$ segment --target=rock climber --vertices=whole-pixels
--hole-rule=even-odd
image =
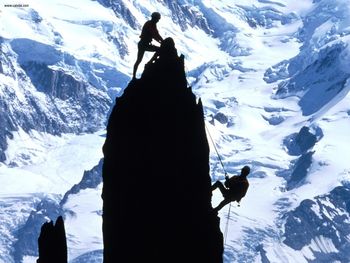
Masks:
[[[217,187],[220,190],[224,198],[224,199],[214,210],[216,213],[222,208],[226,205],[233,201],[237,201],[239,203],[241,199],[245,196],[249,186],[249,181],[248,183],[247,177],[250,172],[250,167],[248,166],[244,166],[241,170],[241,174],[230,178],[226,174],[224,184],[219,181],[216,181],[212,186],[212,191],[214,191]]]
[[[152,39],[153,39],[160,43],[164,40],[163,39],[160,35],[157,29],[156,25],[160,19],[161,17],[160,13],[156,12],[154,12],[151,16],[151,20],[149,20],[144,24],[140,37],[141,38],[138,44],[138,50],[137,59],[134,65],[133,72],[133,78],[136,78],[136,75],[137,69],[143,58],[145,51],[155,52],[159,50],[159,47],[152,44]]]

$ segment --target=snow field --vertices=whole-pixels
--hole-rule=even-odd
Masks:
[[[187,72],[207,62],[225,66],[225,70],[206,68],[193,87],[194,92],[202,99],[206,115],[206,124],[230,175],[237,174],[243,165],[251,165],[250,188],[240,207],[232,203],[225,250],[225,256],[228,263],[232,252],[249,258],[249,262],[261,262],[263,255],[255,249],[263,242],[266,254],[271,262],[306,262],[315,258],[313,251],[337,252],[332,241],[322,236],[313,239],[311,243],[300,251],[295,251],[283,243],[282,214],[296,207],[302,200],[326,193],[343,182],[350,180],[350,171],[346,156],[350,155],[348,142],[349,118],[349,99],[348,90],[313,116],[302,116],[296,96],[277,100],[273,97],[279,82],[268,84],[263,80],[266,69],[282,61],[290,59],[298,55],[303,44],[296,36],[299,29],[304,26],[302,19],[314,11],[315,5],[312,0],[303,1],[287,0],[239,0],[234,2],[227,0],[206,0],[201,2],[221,16],[233,28],[232,46],[236,43],[250,54],[231,57],[220,47],[222,40],[208,35],[198,28],[189,28],[183,32],[179,26],[173,23],[170,11],[160,1],[136,1],[126,0],[125,4],[136,18],[141,27],[155,9],[163,13],[158,28],[163,37],[174,36],[179,54],[184,53]],[[139,39],[140,28],[136,30],[130,28],[110,10],[103,7],[94,0],[28,1],[30,9],[36,10],[45,22],[34,26],[26,9],[6,8],[1,14],[0,35],[8,39],[27,38],[51,45],[80,59],[103,63],[130,75],[136,56],[136,46]],[[8,143],[7,163],[0,165],[0,184],[8,186],[0,191],[0,195],[13,196],[42,192],[64,194],[71,186],[79,181],[84,171],[93,167],[102,156],[101,148],[104,140],[101,132],[95,134],[52,136],[31,131],[29,135],[20,129]],[[72,212],[67,214],[66,223],[70,260],[82,254],[102,247],[100,204],[100,185],[98,189],[88,189],[70,197],[64,208]],[[292,160],[297,158],[288,155],[282,142],[285,137],[300,130],[305,125],[318,125],[325,135],[314,147],[313,161],[304,185],[290,191],[285,190],[285,180],[275,175],[278,171],[287,170]],[[273,11],[285,14],[295,13],[296,17],[291,23],[282,25],[279,21],[273,21],[271,28],[249,26],[239,6]],[[334,29],[332,20],[327,20],[318,27],[310,38],[310,42],[321,49],[340,40],[335,40],[322,46],[323,37]],[[123,34],[128,53],[122,59],[116,48],[106,37],[110,32]],[[212,174],[213,179],[223,179],[223,173],[213,146],[210,141]],[[229,205],[220,211],[221,229],[225,231]],[[218,112],[223,113],[233,124],[222,123],[212,118]],[[343,70],[350,72],[348,60],[349,53],[347,48],[342,55]],[[213,193],[213,207],[223,199],[218,190]],[[348,26],[346,19],[337,25],[337,31],[345,30]],[[138,69],[139,75],[151,54],[146,54]],[[278,124],[268,123],[274,116],[283,120]],[[24,262],[34,262],[34,258],[26,257]],[[223,109],[215,105],[214,101],[224,104]],[[336,0],[345,8],[346,1]],[[243,67],[229,68],[229,63]],[[0,81],[10,81],[0,74]],[[347,42],[349,38],[345,37],[341,41]]]
[[[67,202],[63,207],[66,211],[66,216],[65,221],[69,261],[72,260],[78,256],[93,250],[103,249],[102,228],[102,200],[101,196],[102,190],[102,184],[100,184],[98,188],[81,190],[78,194],[70,196]]]

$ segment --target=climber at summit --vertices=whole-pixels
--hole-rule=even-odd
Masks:
[[[163,39],[160,35],[157,29],[156,25],[158,21],[159,21],[161,17],[160,13],[156,12],[154,12],[151,16],[151,20],[149,20],[144,24],[140,37],[141,38],[138,44],[138,50],[137,59],[134,65],[133,72],[133,77],[135,80],[137,69],[138,67],[141,62],[144,55],[145,51],[155,52],[159,50],[159,47],[152,44],[152,39],[153,39],[160,43],[164,40]]]
[[[233,201],[237,201],[239,203],[241,199],[245,196],[249,186],[249,181],[248,183],[247,177],[250,172],[250,167],[248,166],[244,166],[241,170],[241,174],[230,178],[226,175],[225,178],[225,182],[224,184],[219,181],[216,181],[212,186],[212,191],[214,191],[217,187],[220,190],[224,198],[224,199],[217,207],[213,209],[216,213],[222,208],[226,205]]]

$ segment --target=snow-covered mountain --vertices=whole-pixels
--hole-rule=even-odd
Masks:
[[[220,211],[222,232],[226,233],[224,262],[349,262],[349,212],[350,148],[348,137],[350,110],[349,84],[350,70],[350,3],[346,0],[235,0],[181,0],[177,1],[87,0],[26,0],[19,8],[16,1],[9,1],[0,7],[0,182],[3,187],[0,193],[0,262],[35,262],[37,253],[36,239],[41,225],[47,218],[55,219],[59,213],[65,216],[70,262],[101,262],[102,255],[101,210],[101,149],[104,139],[106,121],[115,97],[121,94],[129,81],[137,51],[136,47],[142,25],[156,9],[162,16],[158,28],[162,37],[174,37],[178,52],[184,54],[189,85],[203,102],[208,130],[219,152],[226,170],[231,175],[236,174],[243,165],[251,165],[250,188],[240,207],[233,203]],[[211,174],[213,181],[224,178],[224,170],[211,144]],[[213,206],[222,198],[216,190],[213,195]],[[139,69],[139,75],[151,55],[147,53]]]

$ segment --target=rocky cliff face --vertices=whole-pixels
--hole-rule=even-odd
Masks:
[[[147,65],[141,79],[135,79],[130,82],[123,95],[117,99],[108,124],[106,141],[103,149],[104,153],[103,178],[103,224],[104,246],[104,262],[222,262],[223,243],[218,217],[212,213],[209,168],[209,149],[204,126],[202,105],[187,86],[183,58],[177,56],[175,47],[170,47],[163,52],[155,62]]]
[[[38,252],[44,253],[46,255],[51,252],[46,249],[54,249],[44,245],[50,241],[53,225],[52,221],[48,222],[48,219],[53,220],[61,217],[59,224],[63,223],[63,218],[69,222],[69,218],[72,216],[76,217],[75,212],[70,209],[67,204],[72,197],[87,189],[95,189],[102,181],[102,169],[103,159],[94,167],[91,170],[85,171],[80,182],[74,185],[64,194],[63,198],[59,195],[39,195],[35,198],[37,202],[30,212],[27,220],[21,228],[17,229],[15,235],[17,239],[10,243],[11,238],[5,241],[10,245],[14,262],[23,262],[25,256],[38,257]],[[96,262],[102,262],[102,252],[99,250],[85,253],[73,260],[74,263],[91,262],[96,258]],[[68,231],[68,241],[67,239],[68,246],[74,237]],[[41,237],[42,248],[37,242],[40,235]],[[67,251],[60,249],[61,253],[67,256]],[[79,241],[84,241],[82,237],[77,237]],[[23,199],[17,202],[24,203]],[[60,252],[55,252],[55,256]],[[46,230],[46,234],[42,232]]]
[[[39,258],[36,263],[67,263],[67,247],[65,231],[63,219],[60,215],[54,225],[52,221],[46,223],[42,226],[40,235],[38,240],[39,246]]]
[[[79,77],[76,71],[67,69],[74,68],[64,56],[70,57],[49,46],[31,40],[17,39],[10,42],[0,39],[0,58],[1,62],[0,73],[0,118],[2,122],[0,129],[0,162],[7,161],[6,151],[8,146],[8,140],[13,139],[13,134],[20,129],[28,133],[33,130],[56,135],[68,133],[94,132],[105,126],[106,117],[112,102],[105,84],[100,85],[93,80],[99,76],[91,76],[90,80],[84,77]],[[82,62],[80,67],[92,72],[91,65],[86,65]],[[32,59],[23,48],[25,45],[33,54]],[[102,68],[104,75],[112,74],[106,68]],[[109,78],[106,82],[112,82]],[[62,62],[67,61],[68,65]],[[61,67],[57,65],[63,63]],[[107,85],[116,85],[112,83]]]
[[[350,229],[349,219],[350,203],[350,190],[348,185],[344,186],[339,186],[332,190],[329,194],[318,196],[313,200],[309,199],[302,201],[298,207],[286,214],[285,235],[284,243],[296,250],[311,251],[308,255],[308,262],[349,262],[349,244],[348,240]]]

